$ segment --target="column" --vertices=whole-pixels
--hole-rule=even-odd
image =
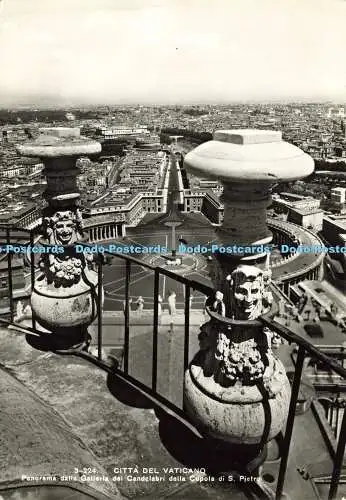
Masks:
[[[216,231],[219,246],[235,246],[231,254],[215,253],[211,274],[212,281],[217,291],[207,302],[207,311],[211,320],[201,326],[200,350],[185,373],[184,407],[191,419],[204,436],[225,448],[229,460],[228,467],[255,477],[265,456],[265,444],[283,429],[289,409],[290,387],[283,364],[275,357],[271,348],[271,335],[257,319],[264,313],[270,313],[273,299],[270,289],[271,274],[269,253],[264,249],[271,245],[272,235],[267,225],[266,209],[270,203],[270,189],[273,182],[286,182],[304,177],[312,173],[314,161],[299,148],[282,141],[281,131],[247,130],[216,131],[213,140],[202,144],[185,156],[184,165],[187,171],[201,178],[221,179],[223,186],[224,219],[222,224]],[[264,410],[265,400],[269,402],[271,419]],[[249,247],[249,253],[238,247]],[[237,463],[232,463],[232,457],[237,457]],[[265,369],[271,365],[270,373]]]
[[[24,156],[39,157],[45,165],[44,174],[47,181],[47,188],[44,194],[47,204],[42,213],[42,233],[40,244],[58,245],[64,247],[64,253],[55,255],[42,253],[40,260],[40,276],[35,282],[31,297],[31,306],[33,315],[40,328],[50,331],[51,335],[36,338],[32,341],[35,347],[56,350],[61,350],[80,347],[85,348],[89,343],[87,328],[96,317],[94,300],[91,287],[97,286],[98,277],[86,255],[75,252],[75,245],[82,240],[82,215],[78,207],[80,195],[77,185],[77,177],[80,173],[75,163],[78,157],[101,152],[101,145],[97,142],[80,136],[80,128],[41,128],[41,135],[36,139],[17,146],[17,151]]]

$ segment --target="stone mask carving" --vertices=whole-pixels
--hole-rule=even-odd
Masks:
[[[68,244],[72,240],[76,227],[75,223],[71,220],[61,220],[56,223],[54,228],[55,232],[55,239],[57,242],[61,242],[63,244]]]
[[[272,295],[269,290],[270,278],[270,271],[261,269],[255,266],[239,265],[227,279],[229,281],[230,287],[232,306],[232,313],[235,319],[246,320],[253,320],[268,311],[272,300]]]
[[[53,216],[44,218],[43,223],[43,229],[46,234],[50,244],[69,245],[73,245],[76,241],[80,239],[79,234],[82,228],[82,219],[79,210],[75,212],[68,210],[66,211],[58,211]]]

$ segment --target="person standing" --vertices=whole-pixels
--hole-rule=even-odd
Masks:
[[[137,306],[137,307],[136,311],[140,313],[143,311],[144,307],[144,300],[142,296],[139,296],[136,302]]]
[[[168,306],[169,314],[172,316],[176,314],[176,293],[173,291],[171,291],[168,297]]]
[[[123,311],[125,315],[126,307],[126,300],[123,300]],[[131,311],[131,308],[132,298],[129,298],[129,311]]]
[[[170,323],[170,333],[173,333],[174,323],[174,317],[176,313],[176,294],[174,291],[170,291],[170,293],[168,297],[168,307],[169,315],[171,316]]]
[[[159,293],[158,298],[158,315],[159,317],[162,313],[162,304],[163,300],[161,295]]]

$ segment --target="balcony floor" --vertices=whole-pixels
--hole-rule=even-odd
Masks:
[[[138,467],[140,476],[144,467],[157,468],[160,476],[164,476],[163,467],[181,467],[188,466],[175,459],[167,450],[161,437],[165,432],[164,425],[158,419],[153,408],[123,387],[115,386],[114,381],[98,368],[79,358],[39,352],[28,345],[23,335],[11,330],[0,328],[1,353],[0,364],[10,368],[11,374],[1,370],[1,385],[5,384],[1,401],[6,401],[6,413],[0,411],[2,435],[12,437],[8,430],[12,427],[25,444],[21,447],[19,437],[14,441],[18,447],[16,454],[17,466],[10,470],[4,451],[0,468],[0,482],[19,480],[24,466],[27,474],[37,472],[31,464],[37,463],[45,445],[37,429],[37,423],[29,416],[38,412],[32,405],[47,408],[47,416],[43,415],[38,427],[45,426],[45,419],[51,419],[49,411],[61,419],[60,426],[62,438],[69,434],[78,436],[85,447],[85,456],[90,458],[90,463],[85,459],[79,459],[77,452],[64,459],[66,448],[58,446],[56,439],[50,447],[57,452],[51,458],[56,475],[72,474],[74,467],[96,467],[98,475],[107,474],[112,479],[114,467]],[[205,499],[224,500],[228,499],[243,500],[248,497],[234,483],[226,487],[196,484],[189,482],[169,481],[166,474],[164,482],[136,482],[124,480],[113,483],[108,487],[103,483],[104,492],[116,499],[119,491],[122,496],[128,498],[158,499],[162,498],[187,499]],[[17,391],[9,391],[9,385],[20,386],[26,397],[19,395],[23,404],[18,405]],[[28,463],[25,451],[30,440],[35,446]],[[28,427],[22,425],[23,416],[32,422]],[[47,475],[47,468],[43,462],[39,473]]]
[[[126,474],[116,474],[125,478],[104,488],[117,499],[117,488],[122,496],[128,498],[159,499],[163,498],[221,500],[250,498],[235,482],[225,486],[213,483],[196,484],[188,481],[169,481],[167,476],[162,472],[164,467],[197,467],[201,457],[197,457],[196,452],[190,452],[197,438],[181,424],[172,419],[159,419],[151,404],[137,393],[122,385],[111,376],[84,360],[74,356],[60,356],[35,350],[26,342],[25,336],[11,329],[0,328],[1,351],[0,363],[10,369],[10,374],[3,372],[2,379],[13,380],[13,385],[22,382],[38,405],[43,405],[63,420],[62,437],[68,433],[78,436],[92,458],[91,467],[95,466],[101,475],[103,470],[112,479],[114,467],[138,467],[140,474],[143,468],[152,467],[158,469],[158,475],[165,476],[164,482],[136,482],[126,480]],[[331,463],[319,429],[311,411],[296,417],[289,460],[285,489],[292,500],[314,499],[318,498],[310,481],[305,479],[297,472],[297,468],[320,462],[328,473],[331,469]],[[12,422],[8,423],[27,439],[36,440],[36,421],[32,422],[28,430],[20,424],[24,415],[33,411],[27,402],[15,408],[15,398],[10,394],[5,396],[7,410],[4,417]],[[144,367],[148,362],[144,346],[149,343],[150,326],[148,328],[147,337],[131,335],[131,340],[135,347],[137,376],[140,371],[140,358]],[[6,462],[2,462],[0,481],[15,479],[22,469],[23,458],[20,448],[17,452],[18,464],[16,470],[7,469]],[[71,458],[67,464],[58,454],[55,458],[57,468],[61,467],[60,475],[67,474],[75,467],[87,466],[85,462]],[[277,478],[278,462],[270,450],[272,460],[264,464],[263,471]],[[174,343],[180,349],[183,328],[176,328]],[[160,340],[164,343],[168,336],[162,335]],[[41,453],[37,446],[37,457]],[[36,462],[32,455],[31,464]],[[136,339],[141,342],[137,346]]]

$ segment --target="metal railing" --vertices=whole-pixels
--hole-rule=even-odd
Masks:
[[[338,438],[340,434],[340,424],[341,424],[346,405],[345,399],[341,398],[340,393],[333,399],[327,398],[324,399],[319,397],[319,401],[322,403],[325,410],[325,416],[331,429],[333,433],[335,438]]]
[[[305,356],[309,356],[322,362],[332,370],[336,372],[342,379],[346,379],[346,370],[337,362],[325,354],[309,342],[282,325],[270,319],[262,317],[263,323],[273,330],[290,343],[295,343],[298,347],[290,403],[283,445],[282,454],[277,484],[276,497],[279,500],[282,496],[287,466],[296,408],[304,363]],[[328,499],[331,500],[336,498],[343,463],[346,440],[346,411],[343,416],[335,455],[332,458],[333,464],[333,468]]]
[[[169,278],[181,284],[184,289],[183,368],[187,370],[189,363],[189,343],[190,331],[191,291],[195,290],[208,297],[214,292],[211,287],[195,280],[191,280],[166,269],[154,266],[130,255],[111,253],[111,257],[124,261],[125,267],[124,330],[124,349],[123,366],[113,366],[102,359],[103,339],[103,314],[101,301],[103,281],[103,259],[98,259],[98,274],[99,280],[97,298],[97,357],[83,351],[71,350],[65,354],[76,354],[114,375],[124,382],[144,395],[157,406],[180,421],[197,435],[201,436],[199,432],[189,420],[182,408],[157,392],[158,374],[159,305],[155,297],[159,296],[160,277]],[[151,383],[147,384],[129,374],[130,340],[130,293],[131,271],[134,264],[151,271],[154,275],[153,298],[153,324],[151,372]],[[281,452],[281,457],[276,489],[276,499],[281,500],[283,492],[296,410],[305,358],[310,357],[324,363],[330,369],[337,373],[342,379],[346,379],[346,370],[342,365],[288,328],[273,320],[271,315],[266,315],[253,322],[268,327],[277,333],[289,343],[297,345],[297,353],[288,414]],[[336,499],[342,469],[346,439],[346,412],[343,412],[342,422],[338,424],[338,440],[335,454],[331,457],[333,464],[333,468],[330,479],[329,500]],[[8,267],[9,302],[8,318],[0,318],[0,324],[12,324],[14,320],[15,307],[12,289],[12,252],[6,255]],[[22,228],[6,228],[2,230],[0,226],[0,245],[11,244],[11,232],[19,231],[24,232]],[[31,254],[30,265],[31,288],[33,289],[35,278],[35,263],[34,254]],[[37,335],[42,334],[36,328],[34,317],[31,326],[22,329]],[[27,241],[20,244],[26,246],[34,243],[35,235],[32,230],[28,235]],[[5,234],[5,240],[1,240],[1,234]],[[13,238],[18,242],[18,234]],[[185,377],[183,372],[180,377]],[[20,325],[15,326],[20,329]]]

